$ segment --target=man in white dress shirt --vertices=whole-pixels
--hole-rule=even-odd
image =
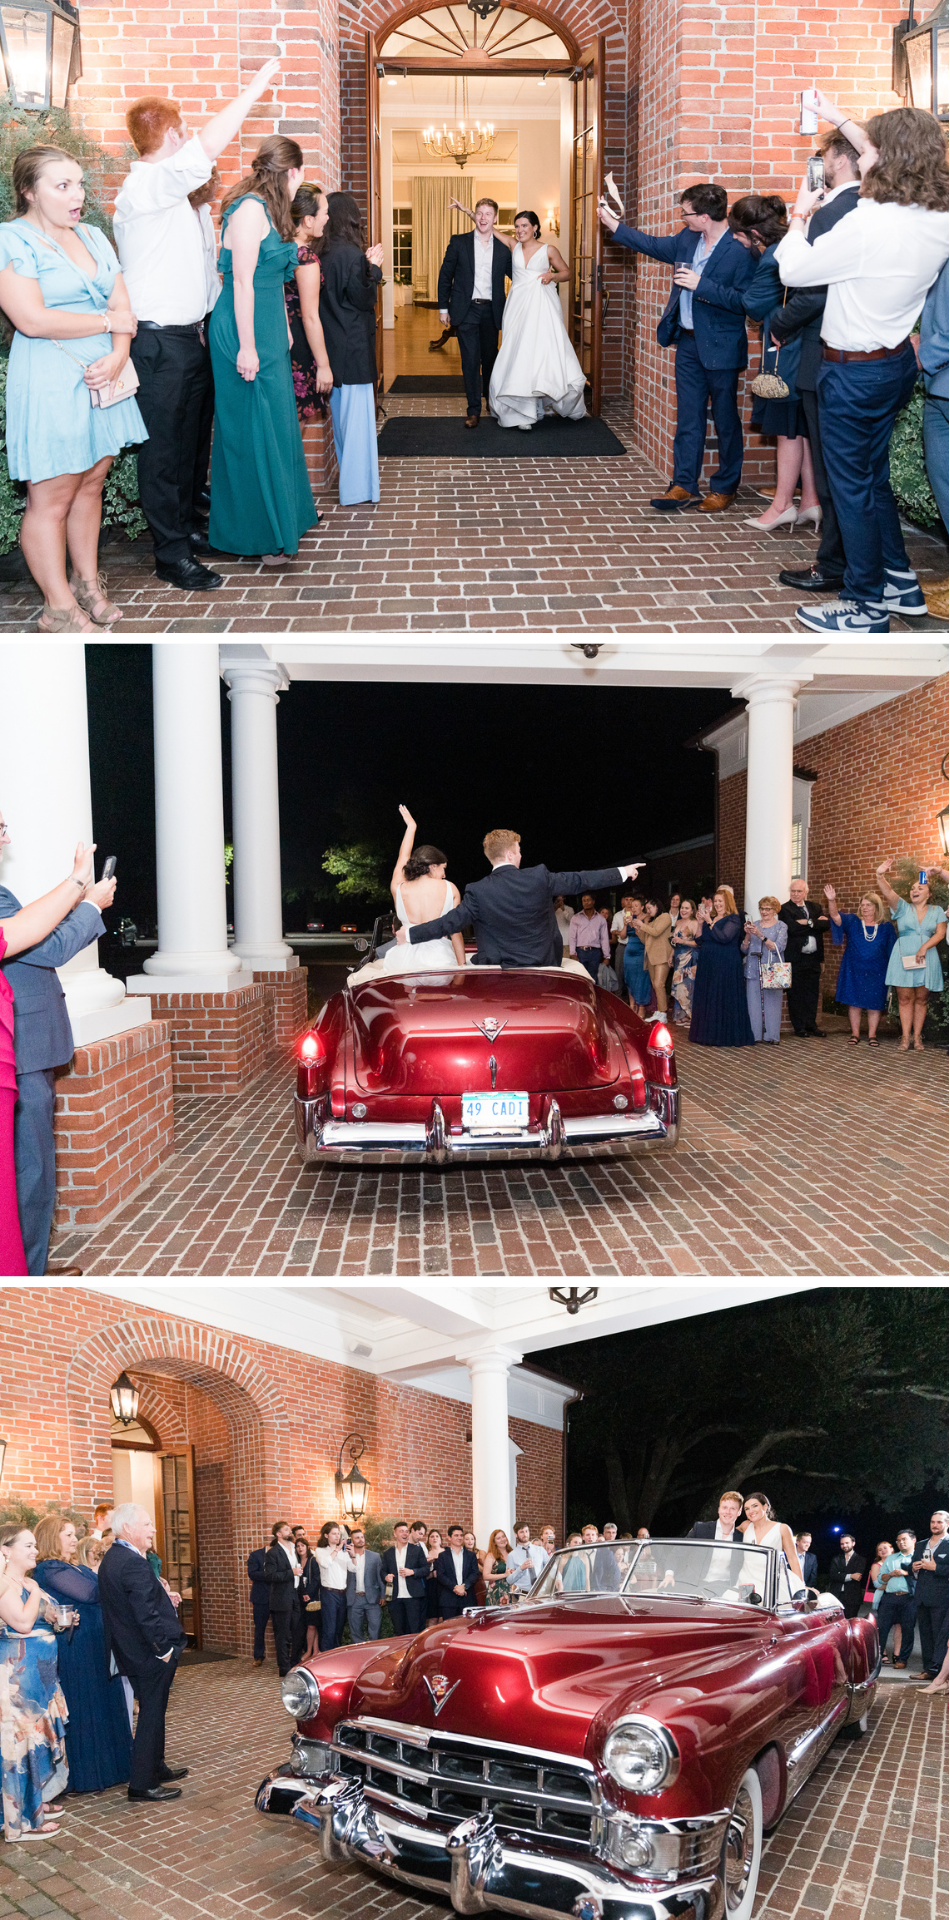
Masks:
[[[481,198],[474,208],[474,231],[451,236],[439,273],[438,292],[440,318],[444,327],[451,321],[456,330],[467,400],[466,428],[476,428],[480,425],[483,395],[487,404],[491,375],[498,352],[498,338],[505,302],[505,280],[511,273],[511,249],[495,230],[499,207],[493,199]]]
[[[401,1519],[393,1526],[394,1544],[383,1553],[381,1565],[388,1591],[387,1596],[394,1632],[398,1635],[419,1633],[424,1628],[426,1619],[425,1583],[429,1567],[425,1546],[410,1540],[410,1531],[407,1523]]]
[[[352,1532],[346,1551],[349,1563],[346,1588],[347,1618],[353,1643],[358,1643],[366,1639],[378,1640],[380,1633],[382,1606],[386,1592],[379,1554],[366,1549],[363,1530],[358,1528]]]
[[[169,98],[147,97],[132,104],[125,121],[138,155],[115,201],[114,224],[116,246],[138,327],[131,354],[139,379],[138,403],[150,437],[138,451],[139,496],[152,536],[158,577],[184,590],[214,591],[223,577],[200,565],[195,554],[210,550],[193,522],[193,481],[204,402],[212,379],[205,322],[209,304],[205,239],[199,214],[189,203],[189,195],[210,179],[214,162],[236,135],[252,106],[270,86],[280,63],[270,59],[251,84],[203,128],[190,137],[177,104]]]
[[[516,1522],[515,1531],[516,1544],[507,1557],[506,1567],[514,1598],[521,1598],[527,1595],[546,1562],[545,1554],[539,1542],[532,1542],[530,1525],[527,1521]]]

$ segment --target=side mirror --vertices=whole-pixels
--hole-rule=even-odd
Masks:
[[[352,944],[356,951],[362,953],[368,951],[369,943],[365,937],[360,937],[353,940]]]

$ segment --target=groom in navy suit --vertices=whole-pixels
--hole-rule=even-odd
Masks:
[[[75,907],[45,939],[4,963],[4,971],[15,996],[14,1046],[18,1097],[14,1117],[14,1154],[18,1206],[28,1274],[45,1276],[55,1201],[55,1151],[53,1125],[56,1068],[69,1064],[75,1049],[64,993],[56,971],[106,932],[100,909],[111,904],[115,889],[115,879],[89,884]],[[20,911],[21,902],[11,891],[0,885],[0,919]],[[58,1272],[79,1274],[80,1269],[60,1268]]]
[[[505,280],[511,276],[511,248],[493,233],[499,206],[491,199],[479,199],[474,210],[475,231],[451,236],[438,276],[438,302],[443,327],[450,324],[456,328],[467,400],[466,428],[476,428],[480,425],[483,391],[487,403],[491,375],[498,352],[498,339],[505,303]]]
[[[415,944],[460,932],[469,925],[475,928],[477,943],[476,964],[516,968],[562,964],[563,940],[553,906],[555,897],[618,887],[622,879],[635,876],[640,863],[607,869],[551,873],[544,865],[521,871],[520,835],[512,830],[496,829],[484,836],[483,848],[493,870],[489,876],[467,885],[460,905],[433,922],[399,927],[395,941]]]
[[[738,291],[750,280],[758,262],[735,237],[727,224],[727,191],[718,185],[703,182],[686,190],[680,197],[682,230],[671,236],[653,237],[625,225],[603,201],[598,214],[618,244],[674,266],[674,282],[656,333],[660,346],[674,345],[677,406],[673,479],[666,494],[650,501],[655,510],[669,512],[698,507],[705,512],[721,511],[731,506],[739,486],[743,454],[742,428],[737,403],[738,378],[748,361],[746,318],[740,302],[738,311],[692,299],[700,278]],[[718,445],[718,464],[705,499],[700,496],[699,484],[705,449],[707,397],[711,400]]]

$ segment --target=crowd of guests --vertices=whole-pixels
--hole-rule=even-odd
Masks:
[[[779,1045],[784,995],[794,1036],[824,1039],[818,1019],[825,936],[845,949],[836,984],[836,1000],[848,1009],[852,1046],[860,1043],[862,1014],[867,1015],[868,1045],[878,1047],[877,1029],[891,988],[896,994],[901,1027],[900,1050],[923,1050],[922,1032],[930,995],[944,990],[943,970],[936,950],[947,935],[947,911],[930,898],[931,879],[950,877],[946,868],[921,869],[905,900],[886,881],[894,861],[886,858],[875,871],[876,886],[859,900],[856,913],[841,912],[835,887],[826,882],[823,902],[810,898],[807,879],[794,877],[784,904],[775,894],[761,897],[756,917],[740,914],[732,889],[725,884],[697,901],[674,890],[667,904],[631,891],[624,894],[617,912],[600,906],[595,895],[586,893],[575,911],[562,895],[553,903],[567,954],[581,963],[600,986],[627,999],[643,1019],[672,1013],[673,1026],[685,1029],[690,1042],[712,1046]]]
[[[823,185],[812,188],[806,175],[791,212],[781,194],[744,193],[729,209],[725,188],[699,182],[680,194],[682,230],[660,238],[627,226],[603,200],[598,213],[618,244],[674,267],[672,289],[656,333],[661,345],[674,347],[677,414],[671,487],[651,504],[660,512],[727,511],[736,499],[742,471],[743,435],[738,406],[738,377],[748,362],[747,320],[760,323],[762,340],[760,375],[753,387],[752,429],[776,438],[778,481],[769,507],[745,523],[764,532],[805,528],[821,537],[810,567],[779,572],[782,583],[811,594],[840,590],[829,604],[797,608],[803,626],[819,632],[888,632],[890,614],[924,615],[927,605],[908,557],[889,479],[888,447],[897,415],[921,379],[925,390],[924,451],[928,475],[946,529],[948,522],[947,356],[948,352],[948,170],[945,132],[934,115],[916,107],[893,108],[860,125],[817,91],[816,112],[830,127],[819,147]],[[700,494],[707,402],[712,404],[719,458],[705,497]]]
[[[15,217],[0,227],[0,308],[13,332],[7,384],[6,443],[10,475],[28,486],[20,545],[45,601],[38,627],[48,633],[111,629],[122,616],[97,566],[103,487],[113,459],[124,447],[138,446],[139,496],[153,542],[157,577],[187,591],[214,591],[223,579],[201,561],[215,549],[281,568],[297,553],[301,536],[318,522],[301,435],[329,402],[343,505],[377,498],[375,313],[383,247],[367,247],[356,199],[305,181],[302,150],[294,139],[272,134],[261,141],[246,176],[221,198],[221,245],[218,257],[210,208],[219,187],[216,163],[278,73],[280,61],[270,60],[245,90],[199,130],[190,134],[176,100],[149,96],[132,104],[125,119],[136,155],[114,203],[114,246],[82,217],[85,194],[80,164],[51,144],[21,150],[13,165]]]

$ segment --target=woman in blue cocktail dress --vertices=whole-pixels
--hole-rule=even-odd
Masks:
[[[892,863],[885,860],[876,870],[881,891],[892,910],[897,937],[887,967],[886,982],[897,989],[902,1035],[900,1050],[909,1051],[913,1034],[913,1050],[923,1050],[922,1030],[926,1016],[929,992],[942,992],[944,985],[943,971],[935,949],[947,936],[947,910],[930,901],[929,879],[919,880],[911,886],[909,902],[896,894],[884,878]],[[904,959],[916,959],[919,965],[905,968]],[[927,869],[927,875],[943,870]]]
[[[753,1046],[755,1042],[749,1018],[741,949],[744,932],[743,923],[730,888],[718,889],[713,900],[713,919],[708,918],[708,910],[700,907],[697,914],[700,926],[689,1038],[692,1043],[722,1047]]]
[[[67,1707],[58,1681],[56,1635],[50,1622],[56,1619],[52,1606],[32,1576],[37,1551],[32,1531],[14,1523],[0,1530],[0,1769],[3,1839],[8,1843],[55,1835],[59,1830],[57,1812],[50,1813],[47,1803],[64,1791],[67,1781],[65,1742]]]
[[[93,407],[91,392],[108,398],[130,380],[129,349],[136,324],[114,250],[99,229],[80,223],[85,190],[77,161],[53,146],[35,146],[17,154],[12,176],[18,217],[0,226],[0,307],[15,328],[8,367],[6,441],[10,476],[27,483],[28,497],[20,537],[23,554],[46,602],[38,626],[44,632],[77,632],[112,626],[122,614],[106,597],[97,562],[103,485],[116,453],[149,437],[134,396]]]
[[[37,1578],[54,1603],[72,1605],[78,1616],[78,1625],[59,1642],[59,1676],[69,1715],[66,1740],[70,1792],[82,1793],[99,1791],[130,1779],[131,1729],[121,1681],[118,1675],[110,1679],[105,1651],[97,1572],[73,1561],[79,1545],[74,1526],[61,1513],[52,1513],[39,1520],[36,1531],[38,1559]]]
[[[876,1037],[881,1014],[885,1010],[887,998],[887,969],[896,936],[895,924],[885,918],[885,905],[877,893],[869,893],[860,900],[857,914],[842,913],[838,907],[835,888],[826,884],[823,889],[829,903],[833,944],[846,946],[836,985],[836,1000],[847,1007],[851,1029],[850,1045],[859,1045],[862,1009],[868,1012],[868,1046],[876,1049],[879,1043]]]
[[[634,920],[642,911],[642,901],[637,897],[633,902],[633,909],[629,914],[625,911],[624,915],[627,925],[624,965],[624,983],[629,995],[631,1005],[644,1016],[650,1004],[652,985],[647,965],[644,943],[634,929]]]

